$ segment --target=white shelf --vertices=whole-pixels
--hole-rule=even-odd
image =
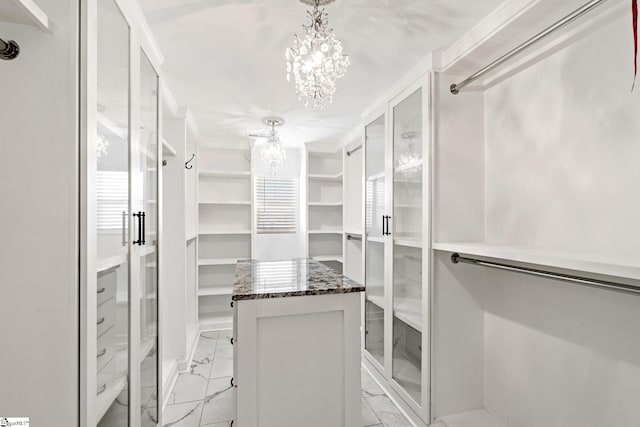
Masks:
[[[422,318],[421,313],[420,300],[411,298],[394,298],[393,307],[393,315],[397,318],[418,331],[422,333]]]
[[[367,236],[366,239],[369,242],[381,243],[385,243],[386,239],[384,236]],[[363,240],[365,240],[364,237]]]
[[[231,285],[228,287],[203,287],[198,290],[198,296],[214,296],[227,295],[231,295],[233,290]]]
[[[384,297],[382,296],[367,294],[366,299],[375,305],[384,310]]]
[[[385,178],[385,174],[384,172],[380,172],[380,173],[369,176],[365,179],[368,181],[374,181]]]
[[[249,259],[248,258],[202,258],[198,260],[198,265],[201,266],[225,265],[236,265],[239,260],[244,259]]]
[[[441,417],[437,421],[449,427],[507,427],[507,424],[502,420],[490,413],[486,410],[482,409],[458,414]]]
[[[312,258],[318,261],[333,261],[342,263],[343,259],[342,255],[337,254],[335,255],[315,255],[310,258]]]
[[[196,233],[192,234],[187,234],[185,238],[186,242],[188,242],[197,238],[198,236],[198,234],[194,234]]]
[[[343,234],[341,230],[309,230],[308,233],[311,234],[321,234],[327,235],[327,234],[331,235],[335,234],[339,235]]]
[[[512,261],[536,265],[537,266],[548,267],[606,275],[610,276],[640,280],[640,261],[637,257],[627,256],[559,251],[540,249],[527,248],[515,246],[490,244],[474,242],[462,242],[450,243],[441,242],[432,244],[434,250],[459,253],[463,255],[479,256],[507,261]]]
[[[232,171],[210,170],[199,171],[199,176],[209,177],[232,178],[248,178],[252,175],[250,171]]]
[[[325,181],[341,181],[343,177],[343,174],[344,173],[340,172],[336,174],[308,174],[308,179],[310,180]]]
[[[418,239],[406,238],[398,238],[393,240],[394,244],[398,246],[401,246],[417,248],[422,248],[422,241]]]
[[[339,207],[343,206],[343,202],[339,201],[341,202],[308,202],[308,205],[311,206],[322,206],[335,207]]]
[[[249,201],[216,201],[210,200],[212,201],[198,201],[199,205],[249,205],[252,203]]]
[[[164,139],[162,141],[162,151],[164,156],[167,157],[173,157],[177,154],[175,149]]]
[[[21,24],[34,25],[46,31],[51,31],[51,24],[47,15],[33,0],[4,0],[0,2],[0,21]]]
[[[249,235],[251,234],[251,230],[216,230],[218,231],[213,230],[207,231],[203,230],[199,230],[199,235]]]
[[[127,262],[127,253],[123,253],[100,259],[96,263],[96,267],[97,273],[103,272],[108,270],[119,266]]]

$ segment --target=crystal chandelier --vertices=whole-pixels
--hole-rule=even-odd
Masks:
[[[98,131],[97,133],[96,142],[96,153],[98,158],[99,158],[103,155],[107,155],[107,149],[109,145],[109,141],[106,138],[102,133]]]
[[[267,118],[262,121],[271,127],[271,131],[261,151],[262,160],[269,170],[272,176],[275,176],[276,172],[281,168],[286,158],[286,152],[280,139],[278,133],[275,129],[275,127],[284,124],[284,120],[276,118]]]
[[[413,145],[413,138],[419,133],[415,132],[406,132],[400,135],[404,139],[409,139],[408,149],[399,156],[397,168],[396,170],[404,175],[405,178],[410,179],[416,177],[421,169],[423,161],[420,152],[414,150]]]
[[[290,81],[292,73],[295,80],[296,92],[300,100],[304,101],[306,106],[311,105],[315,108],[321,108],[332,102],[336,80],[344,76],[350,62],[348,56],[343,54],[343,48],[341,42],[335,38],[332,29],[328,29],[328,15],[320,7],[331,3],[336,0],[299,0],[303,3],[313,6],[313,10],[306,12],[311,22],[308,26],[303,25],[305,32],[304,37],[295,36],[293,47],[286,49],[286,60],[287,80]]]

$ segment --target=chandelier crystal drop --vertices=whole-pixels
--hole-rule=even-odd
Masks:
[[[402,153],[399,157],[396,170],[402,174],[405,178],[410,179],[415,178],[421,170],[423,161],[420,153],[414,150],[413,143],[413,139],[417,134],[417,132],[407,132],[400,135],[404,139],[409,139],[407,151]]]
[[[107,149],[109,145],[109,141],[106,138],[102,133],[98,131],[97,133],[96,140],[96,153],[98,158],[99,158],[103,155],[107,155]]]
[[[305,102],[305,107],[310,105],[316,108],[321,108],[332,102],[335,91],[336,80],[344,76],[347,68],[350,63],[348,56],[344,54],[341,42],[335,38],[333,30],[328,28],[328,15],[318,6],[328,4],[334,0],[301,0],[302,2],[313,5],[313,10],[306,12],[311,22],[308,26],[303,25],[305,32],[303,37],[295,36],[293,47],[287,48],[285,53],[286,59],[287,80],[290,81],[293,74],[296,87],[296,92],[300,100]]]
[[[275,120],[266,120],[271,127],[271,132],[261,151],[261,155],[263,162],[269,170],[272,176],[275,176],[276,172],[281,168],[286,158],[286,152],[280,139],[278,133],[275,129],[275,125],[280,125],[282,122]]]

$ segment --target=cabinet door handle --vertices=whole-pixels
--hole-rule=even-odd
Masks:
[[[142,229],[140,239],[141,239],[141,243],[142,245],[146,245],[146,214],[145,212],[141,212],[142,224]]]
[[[143,243],[143,235],[142,237],[143,230],[143,226],[142,222],[143,212],[136,212],[138,213],[133,213],[133,216],[137,219],[138,237],[133,243],[135,245],[139,245],[140,247]]]
[[[97,294],[100,294],[105,292],[107,290],[105,289],[107,288],[103,287],[97,290]]]
[[[232,336],[230,340],[231,345],[234,345],[234,339]]]
[[[107,352],[107,349],[106,348],[102,349],[97,355],[97,358],[103,357]]]
[[[100,389],[97,393],[97,395],[99,395],[103,393],[106,389],[107,387],[106,383],[102,385]]]
[[[384,215],[382,215],[382,234],[383,236],[386,235],[385,232],[385,224],[386,216]]]
[[[127,220],[127,213],[126,211],[122,211],[122,246],[126,246],[127,244],[127,232],[126,234],[127,226],[126,222]]]
[[[101,317],[97,322],[97,325],[100,325],[104,323],[105,321],[105,317]]]

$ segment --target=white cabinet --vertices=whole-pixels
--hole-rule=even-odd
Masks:
[[[223,148],[202,146],[199,151],[199,159],[197,167],[198,233],[198,319],[201,330],[229,328],[232,323],[231,296],[236,263],[240,259],[248,259],[252,257],[253,201],[253,178],[251,164],[251,151],[249,147],[241,148]]]
[[[364,319],[365,333],[364,341],[365,357],[378,371],[399,398],[425,422],[429,421],[429,331],[428,312],[429,267],[430,167],[429,109],[430,83],[428,75],[411,85],[377,111],[365,126],[364,170],[365,180],[364,199],[365,301]]]
[[[307,149],[307,226],[308,238],[307,242],[308,256],[324,263],[339,272],[343,273],[343,187],[343,150],[332,152],[320,152]]]
[[[83,40],[87,60],[82,71],[82,105],[87,106],[81,112],[82,141],[81,178],[82,225],[81,229],[82,315],[81,425],[89,427],[142,425],[153,426],[161,422],[161,406],[157,401],[162,397],[159,337],[159,253],[161,196],[159,192],[161,160],[159,100],[161,96],[157,60],[133,13],[126,3],[115,0],[95,0],[82,14],[88,28]]]

